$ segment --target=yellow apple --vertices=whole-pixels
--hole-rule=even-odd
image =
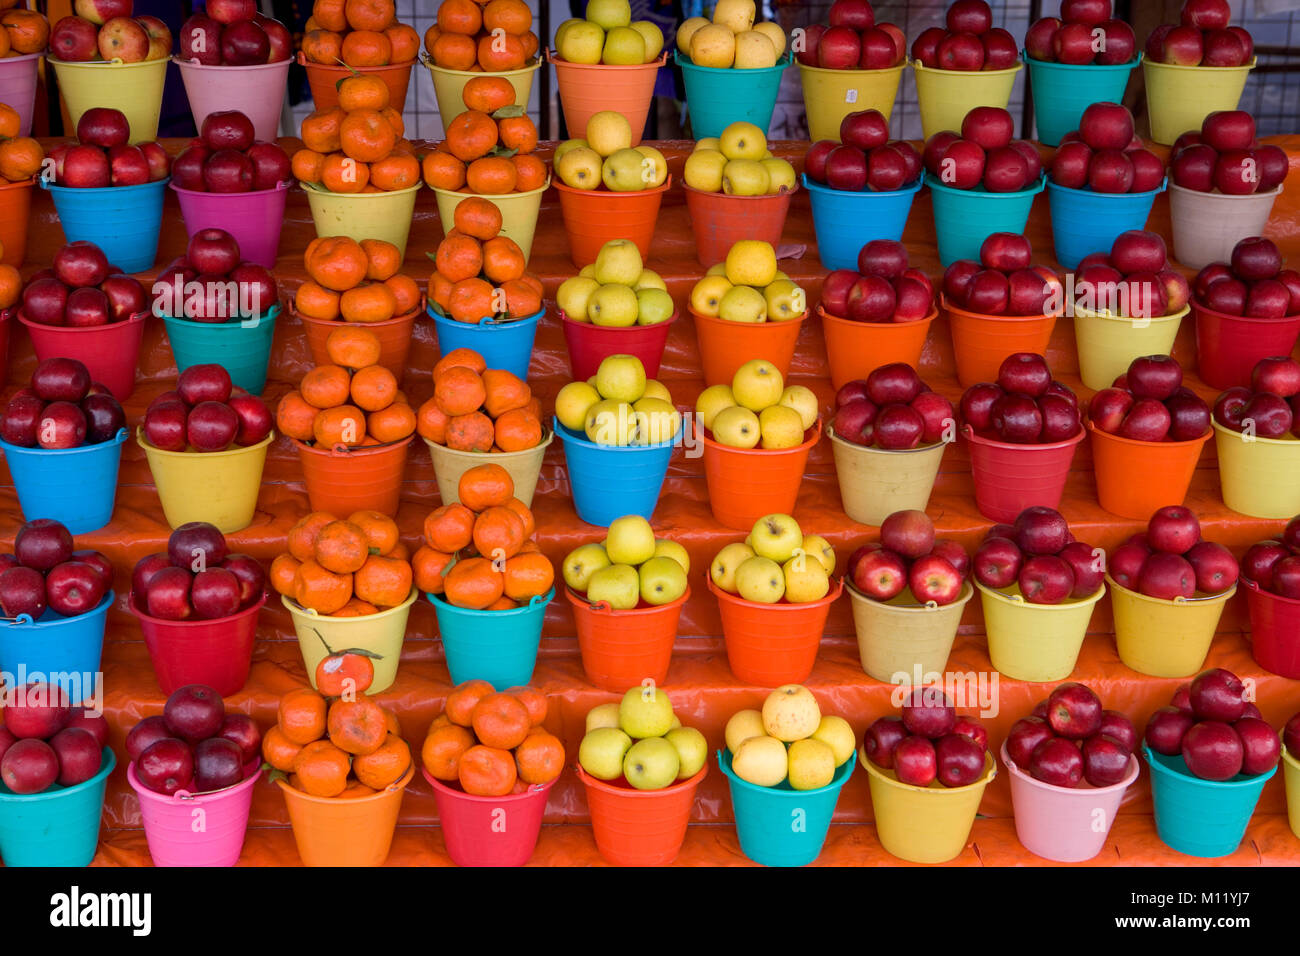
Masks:
[[[586,132],[586,138],[590,147],[602,157],[607,157],[622,149],[630,149],[632,136],[629,122],[624,115],[616,111],[605,110],[594,113],[588,121]]]
[[[628,26],[619,26],[611,29],[606,33],[601,59],[601,63],[609,65],[640,65],[645,62],[646,54],[645,40],[642,34]]]
[[[746,239],[737,241],[729,250],[725,260],[727,278],[734,285],[745,285],[761,288],[765,287],[775,280],[777,268],[776,252],[769,243],[761,240]]]
[[[729,161],[721,152],[711,149],[698,149],[689,155],[685,162],[683,175],[687,185],[696,190],[715,193],[723,190],[723,172]]]
[[[756,196],[767,195],[770,191],[770,175],[762,163],[754,160],[734,159],[726,161],[722,177],[722,190],[725,194],[743,196]]]
[[[648,63],[653,61],[659,57],[665,44],[665,39],[661,30],[657,25],[648,20],[638,20],[631,23],[630,27],[641,34],[645,45],[645,56],[643,62]]]
[[[696,416],[706,429],[712,430],[714,419],[722,410],[737,405],[729,386],[724,384],[716,384],[707,388],[701,392],[696,402],[695,411]]]
[[[556,48],[561,58],[571,63],[592,65],[600,63],[605,40],[605,31],[595,23],[583,20],[569,25],[562,35],[557,31]]]
[[[644,395],[646,379],[644,367],[640,359],[633,355],[616,354],[605,357],[598,368],[596,388],[603,398],[628,403],[635,402]]]
[[[762,293],[750,286],[735,285],[724,294],[719,304],[718,317],[728,321],[758,323],[763,322],[767,319],[766,302]]]
[[[747,449],[757,447],[761,437],[761,428],[758,417],[754,412],[737,404],[723,409],[713,418],[711,431],[713,438],[721,444],[734,448]]]
[[[784,30],[776,23],[769,21],[764,21],[753,25],[752,29],[765,35],[772,44],[779,59],[785,51],[787,40]]]
[[[764,360],[752,360],[743,364],[733,377],[732,392],[738,404],[755,412],[779,403],[784,387],[782,374],[773,364]]]
[[[590,277],[574,276],[564,281],[557,290],[556,301],[563,314],[568,318],[580,322],[588,321],[588,307],[592,294],[600,288],[600,284]]]
[[[664,183],[669,175],[666,160],[662,153],[654,147],[644,144],[633,148],[651,162],[650,164],[642,163],[643,179],[643,188],[654,188]]]
[[[778,404],[764,408],[759,415],[761,438],[761,447],[768,449],[776,449],[796,447],[803,442],[804,430],[799,412],[789,407]]]
[[[746,30],[736,35],[734,65],[736,69],[764,69],[774,67],[779,56],[773,43],[764,33],[753,30]]]
[[[777,193],[783,190],[789,191],[794,189],[796,185],[796,176],[793,166],[786,160],[775,158],[765,158],[759,161],[768,173],[770,193]]]
[[[690,38],[690,59],[695,65],[712,68],[731,68],[734,62],[736,44],[734,33],[726,27],[718,24],[711,24],[698,29]]]
[[[710,21],[706,18],[697,16],[686,19],[678,28],[675,35],[675,45],[680,52],[689,56],[691,39],[696,31],[708,25]]]
[[[555,164],[556,171],[562,181],[571,188],[582,190],[594,190],[600,186],[602,179],[602,161],[600,155],[589,147],[579,146],[568,151]]]
[[[589,0],[585,13],[586,19],[597,25],[604,30],[610,30],[616,27],[627,27],[631,22],[631,8],[629,0]]]
[[[647,184],[654,176],[654,161],[637,150],[630,147],[618,150],[604,160],[602,171],[602,181],[609,190],[619,192],[639,191],[651,187]]]
[[[638,316],[638,303],[637,294],[627,285],[613,283],[600,286],[590,297],[588,304],[587,317],[594,325],[608,327],[628,327],[636,324]]]
[[[633,241],[628,239],[617,239],[606,242],[598,252],[594,267],[594,278],[603,285],[613,283],[631,286],[639,279],[644,267],[639,249]]]
[[[732,284],[725,275],[707,275],[693,286],[690,298],[690,307],[698,314],[713,317],[718,316],[720,303],[724,295],[732,288]]]
[[[556,416],[562,425],[571,430],[580,432],[585,429],[587,411],[601,401],[601,396],[593,386],[585,382],[570,382],[561,388],[555,399],[555,410]]]
[[[761,160],[767,148],[766,135],[757,125],[744,121],[737,121],[730,124],[724,129],[719,138],[719,149],[729,159],[738,159]]]

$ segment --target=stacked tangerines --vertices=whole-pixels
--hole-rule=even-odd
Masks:
[[[536,447],[543,437],[539,400],[533,397],[529,386],[508,370],[487,369],[484,357],[472,350],[459,347],[440,359],[433,369],[434,393],[417,411],[417,430],[423,438],[454,450],[481,452],[514,452]]]
[[[436,311],[459,322],[478,324],[486,319],[511,320],[533,315],[542,309],[543,287],[540,278],[526,270],[526,259],[519,245],[508,237],[500,235],[502,220],[500,210],[488,200],[468,196],[457,205],[454,215],[454,226],[439,244],[434,255],[435,269],[428,281],[427,299]]]
[[[419,52],[420,40],[418,33],[410,26],[397,22],[394,0],[315,0],[311,15],[307,21],[301,47],[305,60],[315,63],[333,65],[341,62],[350,67],[367,67],[406,63],[414,60]]]
[[[287,784],[311,796],[357,798],[373,795],[401,780],[411,766],[410,748],[400,736],[400,726],[395,715],[362,693],[331,700],[307,686],[289,691],[280,698],[276,723],[262,738],[262,756],[273,769],[288,775]]]
[[[423,528],[425,544],[412,556],[416,587],[431,594],[441,594],[450,605],[473,610],[510,610],[550,591],[554,580],[553,567],[534,541],[535,521],[531,510],[514,496],[514,481],[502,466],[490,462],[465,470],[458,483],[457,502],[440,506],[426,517]]]
[[[47,48],[50,35],[50,25],[48,19],[41,13],[24,9],[6,9],[0,19],[0,24],[3,28],[0,38],[0,57],[7,58],[36,53],[44,53]],[[15,1],[6,5],[12,7],[16,5]]]
[[[394,191],[420,185],[421,168],[412,146],[404,137],[404,123],[400,113],[391,106],[388,85],[372,75],[352,75],[339,82],[339,105],[323,110],[318,110],[305,117],[301,125],[301,137],[305,147],[294,154],[290,163],[293,173],[302,182],[321,186],[334,193],[352,193]]]
[[[408,549],[398,541],[398,527],[392,519],[376,511],[362,510],[340,520],[327,512],[314,512],[299,520],[288,533],[288,552],[278,555],[271,564],[270,581],[276,591],[303,606],[325,616],[348,617],[370,615],[404,603],[411,594],[413,575]]]
[[[298,314],[312,319],[367,323],[380,322],[406,314],[419,307],[421,297],[418,285],[408,276],[398,272],[402,264],[402,255],[396,246],[383,240],[365,239],[359,242],[346,236],[317,237],[309,243],[304,254],[304,265],[308,278],[295,293],[293,305]]]
[[[0,103],[0,179],[11,184],[29,180],[40,171],[45,155],[43,148],[34,138],[20,135],[21,121],[18,112],[8,104]]]
[[[427,184],[436,189],[460,190],[483,195],[498,195],[539,189],[547,184],[547,165],[534,154],[538,141],[538,130],[522,105],[515,105],[515,88],[502,77],[482,76],[469,79],[461,95],[467,110],[455,117],[446,128],[445,139],[423,159],[423,175]]]
[[[443,0],[437,11],[435,24],[426,31],[424,39],[425,48],[434,65],[446,69],[461,71],[479,70],[491,73],[521,69],[536,56],[540,45],[538,35],[532,31],[533,14],[525,0],[491,0],[483,4],[470,0]]]
[[[458,783],[467,794],[502,797],[556,780],[565,765],[564,744],[542,726],[548,711],[547,698],[533,687],[515,687],[499,693],[485,680],[471,680],[456,687],[448,696],[444,712],[432,721],[421,752],[423,767],[430,776],[446,783]]]

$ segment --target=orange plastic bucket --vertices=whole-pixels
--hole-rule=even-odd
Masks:
[[[612,609],[605,603],[593,604],[566,587],[565,594],[573,608],[583,667],[589,681],[601,689],[621,693],[650,679],[657,685],[665,684],[682,606],[690,597],[689,587],[680,598],[668,604],[623,610]]]
[[[3,245],[3,254],[0,258],[0,264],[18,267],[23,263],[26,249],[32,192],[35,179],[22,182],[0,184],[0,241]]]
[[[668,865],[676,859],[684,840],[699,783],[708,774],[708,762],[691,778],[658,790],[639,790],[592,778],[577,766],[576,773],[585,786],[594,839],[602,857],[613,865],[635,867]]]
[[[595,262],[598,253],[605,243],[614,239],[629,239],[637,245],[643,260],[647,260],[663,195],[673,183],[671,174],[664,183],[652,189],[627,192],[615,192],[604,189],[578,190],[554,180],[551,184],[559,193],[562,216],[570,247],[571,259],[579,268]]]
[[[309,62],[300,51],[297,55],[298,63],[305,68],[310,89],[316,110],[327,110],[338,105],[338,95],[337,82],[354,73],[377,76],[388,86],[390,95],[390,106],[399,113],[403,111],[409,85],[410,75],[416,60],[384,66],[360,66],[328,65]]]
[[[799,445],[781,449],[743,449],[724,446],[707,435],[701,424],[697,428],[697,437],[703,444],[703,458],[710,505],[714,518],[725,526],[739,530],[750,530],[759,518],[769,514],[788,514],[793,512],[810,450],[820,440],[822,427],[820,418],[810,430],[811,434]]]
[[[818,601],[799,604],[766,604],[748,601],[719,589],[710,578],[707,582],[718,601],[729,666],[733,674],[743,682],[761,687],[772,687],[806,681],[813,669],[830,606],[840,595],[844,587],[841,579],[833,580],[828,594]]]
[[[373,867],[382,865],[388,856],[405,788],[414,775],[414,760],[401,779],[383,791],[361,798],[315,797],[291,787],[282,778],[276,781],[283,793],[300,857],[306,866]]]
[[[1092,438],[1093,462],[1099,501],[1103,509],[1113,514],[1145,521],[1161,507],[1183,503],[1203,447],[1213,433],[1212,429],[1197,439],[1176,442],[1172,441],[1151,442],[1137,441],[1100,431],[1090,421],[1087,426]]]
[[[372,323],[348,323],[335,320],[325,320],[308,317],[296,312],[291,301],[289,312],[303,323],[313,362],[317,365],[331,364],[326,346],[329,335],[336,329],[348,325],[372,331],[380,341],[380,354],[379,363],[393,373],[400,383],[404,376],[415,320],[424,311],[425,303],[422,297],[419,305],[412,311],[385,321]]]
[[[706,267],[724,261],[733,244],[742,239],[762,240],[775,247],[779,247],[792,196],[798,187],[774,195],[742,196],[700,191],[684,184],[683,189],[695,239],[697,260]]]
[[[1010,355],[1021,352],[1045,354],[1056,320],[1054,315],[1030,316],[998,316],[982,314],[961,309],[948,303],[945,296],[940,294],[940,306],[949,318],[959,381],[964,388],[983,382],[995,382],[1001,363]]]
[[[390,516],[396,516],[408,447],[414,439],[413,435],[397,442],[349,449],[322,449],[294,440],[298,449],[311,509],[338,515],[347,515],[359,510],[373,509]]]
[[[789,369],[806,312],[794,319],[756,323],[736,322],[703,315],[690,310],[695,325],[700,356],[706,385],[723,384],[730,386],[737,370],[748,361],[759,359],[772,363],[786,377]]]
[[[1076,447],[1086,435],[1083,428],[1072,438],[1059,442],[1033,445],[1007,443],[977,436],[967,424],[963,429],[969,448],[977,508],[982,515],[996,522],[1012,522],[1027,506],[1059,507]]]
[[[667,50],[651,63],[634,65],[581,64],[564,61],[548,49],[545,56],[555,70],[560,100],[569,137],[585,140],[587,123],[594,113],[608,110],[620,113],[628,120],[632,134],[631,145],[635,147],[641,143],[658,72],[667,60]]]
[[[914,321],[878,323],[853,321],[826,313],[819,304],[816,311],[822,322],[831,380],[836,391],[850,381],[866,379],[876,368],[893,363],[904,363],[914,367],[918,366],[931,323],[937,316],[937,308],[925,317]]]

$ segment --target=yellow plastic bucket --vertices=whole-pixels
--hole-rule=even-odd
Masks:
[[[1289,823],[1290,829],[1300,839],[1300,762],[1283,747],[1283,764]]]
[[[137,428],[137,443],[144,449],[167,523],[173,528],[192,521],[210,522],[225,534],[246,528],[253,520],[268,447],[275,437],[274,431],[258,444],[210,453],[166,451],[153,446],[145,439],[142,428]]]
[[[1055,605],[1033,604],[1025,600],[1014,584],[1008,593],[991,589],[976,581],[975,586],[980,590],[989,653],[994,669],[1010,679],[1034,682],[1051,682],[1065,680],[1074,669],[1094,607],[1105,593],[1104,585],[1092,596]]]
[[[985,788],[997,775],[997,765],[991,753],[986,754],[985,773],[979,780],[964,787],[949,788],[936,781],[928,787],[920,787],[899,782],[893,771],[876,767],[859,748],[858,760],[868,773],[872,810],[878,838],[884,849],[895,857],[910,862],[928,864],[948,862],[960,855],[967,843]]]
[[[1236,585],[1225,593],[1209,597],[1163,599],[1152,597],[1124,588],[1107,575],[1105,579],[1111,594],[1116,641],[1120,659],[1131,669],[1139,673],[1157,677],[1172,678],[1188,677],[1198,672],[1204,663],[1216,631],[1224,605],[1236,590]]]
[[[528,105],[535,74],[542,62],[540,56],[530,65],[518,70],[491,73],[453,70],[436,66],[425,53],[423,60],[431,75],[439,113],[445,130],[455,117],[466,111],[463,99],[463,89],[467,82],[475,77],[488,76],[502,77],[510,82],[516,92],[515,103],[524,107]]]
[[[870,109],[878,110],[886,120],[890,118],[905,64],[878,70],[839,70],[808,66],[800,63],[799,67],[810,141],[829,140],[839,141],[840,122],[850,113]]]
[[[77,124],[82,114],[94,107],[107,107],[120,110],[128,120],[131,144],[147,142],[157,139],[158,124],[169,58],[131,63],[114,60],[106,62],[70,62],[47,57],[54,70],[73,128]]]
[[[1206,116],[1215,111],[1236,109],[1249,74],[1256,64],[1255,57],[1248,64],[1238,67],[1186,66],[1155,62],[1144,56],[1143,65],[1151,138],[1157,143],[1170,146],[1184,132],[1199,131]]]
[[[1190,311],[1190,305],[1171,315],[1148,318],[1131,318],[1075,307],[1073,317],[1081,379],[1087,387],[1096,391],[1110,386],[1118,376],[1125,373],[1133,360],[1141,356],[1170,354],[1182,319]]]
[[[488,200],[500,210],[502,217],[501,235],[512,239],[522,249],[526,262],[529,258],[542,198],[550,184],[549,176],[544,186],[534,190],[498,195],[479,195],[457,191],[434,188],[439,216],[445,234],[454,226],[454,211],[461,201],[471,195]]]
[[[850,585],[845,588],[850,595],[861,663],[864,671],[876,680],[893,684],[923,684],[927,675],[943,674],[964,609],[974,593],[971,583],[966,582],[958,599],[950,605],[919,605],[908,588],[889,602],[880,602],[863,595]]]
[[[1265,438],[1240,434],[1224,427],[1216,421],[1213,425],[1223,500],[1230,509],[1241,514],[1267,519],[1287,519],[1300,512],[1300,440]]]
[[[373,660],[374,678],[368,693],[377,694],[389,688],[395,680],[411,606],[418,596],[418,590],[413,588],[407,599],[401,604],[374,614],[349,617],[331,617],[302,607],[286,596],[281,596],[282,603],[291,615],[309,680],[314,689],[316,671],[320,661],[333,652],[350,649],[361,649],[381,655]]]
[[[925,510],[940,466],[946,444],[942,442],[909,450],[886,450],[854,444],[834,434],[833,430],[828,426],[844,512],[856,523],[879,526],[888,515],[901,510]]]
[[[947,130],[960,131],[963,118],[973,108],[980,106],[1007,107],[1017,73],[1023,68],[1023,63],[1018,61],[1014,67],[1002,70],[980,71],[954,71],[928,68],[912,60],[924,136],[927,140],[936,133]]]
[[[498,452],[486,453],[455,450],[425,439],[430,451],[442,505],[458,501],[458,486],[461,475],[469,469],[482,464],[498,464],[508,472],[513,480],[515,497],[531,508],[537,481],[546,450],[554,438],[554,432],[544,427],[543,440],[536,447],[514,452]]]
[[[307,195],[317,236],[347,236],[359,241],[369,238],[383,240],[396,245],[404,257],[414,210],[417,192],[422,188],[422,183],[397,191],[366,193],[335,193],[312,184],[300,183]]]

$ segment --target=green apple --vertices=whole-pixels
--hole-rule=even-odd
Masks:
[[[592,65],[600,63],[605,40],[605,32],[599,25],[584,20],[573,23],[565,30],[562,36],[557,31],[556,48],[561,58],[571,63]]]
[[[556,303],[567,318],[580,322],[588,321],[588,308],[591,297],[601,286],[595,279],[579,276],[574,276],[564,281],[557,290]]]
[[[766,69],[775,66],[779,55],[770,38],[763,33],[752,29],[738,33],[735,38],[735,49],[734,66],[738,69]]]
[[[617,702],[611,702],[594,706],[588,713],[585,720],[585,733],[589,734],[595,730],[602,728],[613,728],[618,729],[618,722],[619,706]]]
[[[638,571],[640,579],[640,597],[648,604],[654,606],[662,606],[677,600],[687,591],[687,575],[678,562],[669,557],[652,557],[641,566]]]
[[[629,147],[617,151],[605,158],[602,168],[602,181],[609,190],[617,192],[629,192],[642,190],[649,188],[648,183],[653,174],[653,161],[637,150]]]
[[[749,541],[756,554],[767,558],[778,563],[783,563],[793,557],[795,550],[803,546],[803,534],[796,520],[790,515],[774,513],[762,517],[756,521],[750,533]]]
[[[646,376],[644,367],[640,359],[633,355],[615,354],[603,359],[597,371],[596,380],[596,388],[603,398],[629,403],[639,400],[645,392]]]
[[[784,743],[770,736],[765,735],[751,737],[743,741],[732,757],[732,769],[739,778],[757,786],[776,787],[784,781],[788,772],[788,759]]]
[[[635,442],[637,422],[635,413],[630,403],[609,399],[604,399],[589,408],[584,421],[584,431],[589,440],[599,445],[625,447]]]
[[[626,564],[616,563],[596,571],[589,578],[586,596],[588,601],[593,604],[605,602],[614,610],[632,609],[638,605],[640,597],[640,583],[636,568]]]
[[[672,397],[667,387],[660,381],[651,379],[647,381],[642,398],[657,398],[672,404]]]
[[[768,734],[787,743],[808,738],[817,730],[821,720],[820,708],[815,697],[807,687],[797,684],[786,684],[775,689],[767,697],[762,708],[763,723]]]
[[[650,523],[641,515],[626,515],[614,520],[609,526],[605,542],[605,548],[612,562],[637,566],[653,557],[655,548],[655,536]]]
[[[615,283],[601,285],[590,297],[588,304],[587,317],[594,325],[609,327],[628,327],[637,324],[639,306],[637,294],[629,286]]]
[[[690,55],[690,43],[693,36],[699,29],[708,25],[710,21],[706,18],[697,16],[686,19],[677,29],[674,39],[676,47],[680,52],[688,56]]]
[[[767,156],[759,161],[768,173],[770,193],[777,193],[782,190],[791,191],[796,187],[796,175],[793,167],[787,160]]]
[[[646,289],[658,289],[666,292],[667,288],[666,284],[661,276],[656,272],[644,267],[637,280],[633,285],[634,290],[639,292]]]
[[[697,399],[695,410],[696,416],[706,429],[712,430],[715,417],[723,410],[737,404],[729,386],[722,384],[707,387]]]
[[[734,62],[735,52],[735,37],[732,30],[717,24],[710,24],[700,28],[691,35],[689,59],[698,66],[713,68],[731,68]]]
[[[757,415],[752,411],[742,406],[736,405],[721,410],[714,418],[710,429],[713,438],[721,444],[733,448],[748,449],[756,447],[761,439],[761,426]]]
[[[765,241],[747,239],[738,241],[732,245],[725,260],[726,266],[726,275],[729,281],[736,285],[746,285],[758,288],[764,288],[776,279],[777,263],[775,251],[771,245]]]
[[[716,193],[723,190],[723,171],[729,164],[725,156],[719,151],[712,149],[698,149],[689,155],[685,162],[683,175],[687,185],[694,189],[705,192]]]
[[[590,148],[586,139],[570,139],[562,142],[555,149],[552,158],[552,163],[557,163],[566,154],[574,149],[582,147]]]
[[[585,430],[587,412],[595,405],[601,401],[601,397],[594,387],[585,382],[570,382],[561,388],[556,397],[555,404],[555,413],[561,424],[571,430],[581,432]]]
[[[555,170],[564,184],[572,188],[582,190],[594,190],[600,186],[602,179],[602,161],[600,155],[592,148],[579,146],[568,151],[555,163]]]
[[[827,743],[814,738],[808,738],[793,742],[788,749],[788,777],[791,788],[797,791],[815,790],[830,784],[834,777],[836,768],[835,753]]]
[[[661,30],[657,25],[648,20],[636,20],[629,25],[641,35],[645,46],[645,54],[643,62],[648,63],[658,58],[664,47],[665,39]]]
[[[824,715],[811,739],[819,740],[830,747],[834,756],[835,766],[840,766],[855,755],[857,743],[855,734],[850,724],[844,718],[834,715]]]
[[[630,688],[625,693],[620,703],[620,729],[635,739],[661,737],[670,730],[673,716],[673,706],[668,696],[661,688],[647,684]]]
[[[579,764],[585,772],[596,779],[605,780],[614,780],[622,776],[625,755],[632,745],[632,738],[618,727],[600,727],[587,733],[582,739],[579,750]]]
[[[624,776],[633,787],[640,790],[655,790],[665,788],[679,778],[680,760],[677,749],[663,737],[655,736],[639,740],[628,750],[624,758]]]
[[[642,169],[643,188],[654,188],[663,184],[668,176],[668,169],[666,159],[657,148],[642,144],[633,148],[643,156]],[[644,160],[649,160],[648,165]]]
[[[649,288],[634,292],[637,303],[637,312],[636,325],[652,325],[667,321],[672,318],[675,311],[675,304],[667,291],[655,288]]]
[[[736,572],[736,582],[738,594],[745,600],[767,604],[776,604],[784,595],[785,587],[783,570],[778,563],[765,557],[756,556],[741,563]]]
[[[589,0],[585,12],[586,19],[597,25],[604,30],[610,30],[616,27],[627,27],[631,22],[631,8],[629,0]]]
[[[630,287],[638,280],[643,270],[643,262],[638,246],[630,239],[615,239],[605,243],[598,252],[594,265],[594,278],[602,285],[616,283]]]
[[[719,138],[719,149],[730,160],[744,159],[757,161],[761,159],[767,148],[766,134],[755,124],[744,121],[736,121],[724,128]]]
[[[821,535],[804,535],[802,547],[806,554],[817,558],[829,575],[833,575],[836,567],[836,556],[833,546]]]
[[[566,584],[576,592],[585,593],[592,575],[596,572],[610,566],[611,562],[603,546],[599,543],[592,542],[580,546],[569,553],[562,562],[562,575]]]
[[[752,29],[764,34],[772,44],[778,60],[784,52],[787,44],[786,34],[783,29],[776,23],[769,21],[764,21],[753,25]]]
[[[717,587],[726,592],[733,594],[737,593],[736,572],[739,566],[749,559],[755,556],[754,551],[747,544],[736,542],[725,546],[715,556],[710,566],[710,578]]]
[[[749,286],[736,285],[726,292],[719,303],[718,317],[727,321],[753,323],[760,323],[767,320],[766,301],[761,292]]]
[[[654,445],[672,441],[681,428],[681,415],[673,405],[661,399],[644,396],[633,405],[637,418],[637,444]]]
[[[691,778],[703,768],[707,758],[708,748],[706,738],[697,728],[679,727],[669,731],[664,738],[677,752],[680,762],[677,780],[683,780]]]
[[[736,712],[725,725],[724,736],[726,747],[733,755],[738,752],[740,744],[751,737],[764,736],[766,732],[762,722],[761,712],[755,709],[747,709]]]
[[[792,604],[811,603],[825,597],[829,590],[829,577],[824,567],[816,557],[805,553],[800,549],[782,566],[785,582],[785,598]]]
[[[632,136],[630,124],[626,117],[617,111],[605,110],[593,114],[587,123],[586,138],[591,148],[602,157],[607,157],[621,149],[630,148]]]
[[[802,443],[804,439],[804,430],[799,413],[791,408],[778,404],[763,409],[759,414],[761,441],[761,447],[768,449],[792,448]]]
[[[645,40],[641,33],[628,26],[619,26],[611,29],[606,33],[601,62],[608,65],[640,65],[646,63],[646,49]]]
[[[755,359],[743,364],[734,375],[732,385],[732,392],[738,404],[757,412],[772,405],[778,404],[784,389],[783,375],[772,363],[763,360]]]
[[[793,385],[784,389],[779,400],[779,404],[793,409],[798,412],[804,429],[811,428],[815,423],[819,414],[818,401],[815,394],[805,386]]]
[[[734,158],[725,163],[722,178],[722,190],[724,194],[742,196],[763,196],[771,192],[769,173],[760,161]]]
[[[756,16],[756,5],[754,0],[719,0],[714,8],[712,19],[714,24],[721,24],[734,33],[740,33],[751,29]]]
[[[732,283],[723,275],[707,275],[696,283],[692,290],[690,298],[690,306],[692,310],[701,315],[713,317],[718,317],[720,303],[726,292],[732,288]]]
[[[767,306],[769,321],[784,321],[797,318],[806,312],[806,297],[802,289],[789,279],[777,278],[762,289]]]
[[[677,562],[684,572],[690,573],[690,561],[688,552],[680,543],[667,539],[656,538],[655,557],[667,557]]]

